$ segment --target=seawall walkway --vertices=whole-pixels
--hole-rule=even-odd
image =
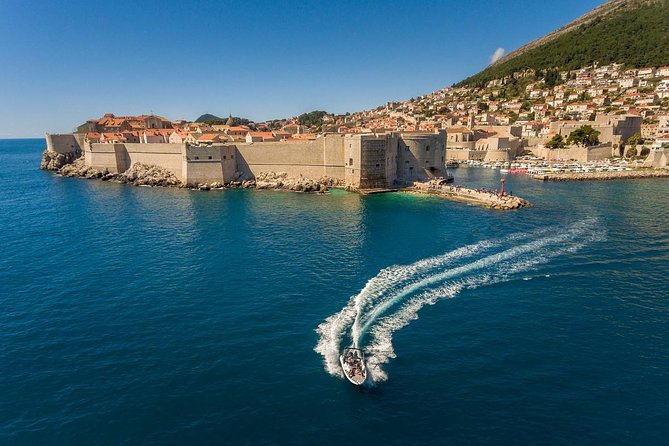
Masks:
[[[632,179],[651,178],[669,178],[669,169],[653,169],[651,170],[640,170],[609,172],[582,172],[560,173],[546,173],[531,176],[535,179],[546,181],[577,181],[600,180]]]
[[[523,208],[532,206],[530,202],[519,197],[511,195],[506,195],[500,196],[497,192],[480,189],[472,189],[449,185],[441,185],[435,182],[429,182],[425,183],[416,183],[412,186],[401,190],[406,192],[440,196],[447,199],[500,210],[510,210]]]

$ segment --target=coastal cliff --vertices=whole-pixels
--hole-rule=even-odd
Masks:
[[[40,168],[41,170],[58,171],[63,167],[72,163],[81,157],[81,152],[78,150],[65,153],[59,153],[47,149],[43,153]]]

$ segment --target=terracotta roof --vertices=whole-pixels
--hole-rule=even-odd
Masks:
[[[271,132],[249,132],[247,133],[253,137],[270,138],[275,138],[275,135]]]
[[[215,133],[205,133],[196,138],[198,139],[196,140],[211,140],[218,139],[219,137],[219,135]]]
[[[446,129],[447,133],[472,133],[472,130],[466,127],[449,127]]]

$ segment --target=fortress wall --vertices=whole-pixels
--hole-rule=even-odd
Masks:
[[[361,144],[361,139],[360,135],[346,135],[344,139],[345,174],[344,177],[345,184],[348,186],[352,186],[356,188],[360,188],[360,171],[362,163]]]
[[[476,160],[482,161],[485,157],[486,151],[481,151],[466,149],[451,149],[446,149],[446,159],[451,160],[461,161]]]
[[[235,174],[237,169],[236,150],[235,146],[231,145],[219,145],[207,147],[185,147],[186,160],[183,164],[183,178],[186,183],[195,185],[197,184],[217,182],[226,183],[234,180]]]
[[[47,146],[47,150],[58,153],[65,154],[78,150],[82,151],[84,146],[83,142],[84,134],[47,134],[45,136]]]
[[[163,144],[159,143],[151,144],[129,143],[121,144],[92,143],[84,153],[86,165],[100,169],[107,168],[110,172],[119,173],[123,172],[136,162],[152,165],[156,165],[171,171],[176,175],[178,179],[183,180],[183,157],[184,144]]]
[[[537,147],[532,149],[532,152],[536,155],[541,157],[548,161],[561,161],[574,160],[581,163],[590,161],[603,160],[612,156],[612,147],[609,143],[597,146],[587,148],[574,146],[561,149],[550,149],[543,147]]]
[[[128,167],[137,162],[150,165],[157,165],[174,173],[179,180],[184,180],[183,173],[183,164],[184,160],[185,144],[181,143],[153,143],[149,144],[133,143],[126,143],[124,145],[128,155]]]
[[[397,159],[398,153],[398,146],[399,142],[397,133],[391,133],[387,135],[388,147],[386,152],[385,167],[385,175],[388,186],[393,186],[397,179],[398,165]]]
[[[223,183],[223,166],[220,160],[215,161],[203,160],[199,160],[199,161],[185,162],[183,168],[183,177],[185,182],[191,185],[194,185],[206,183],[219,182]]]
[[[324,167],[324,175],[330,177],[340,179],[344,179],[345,174],[344,169],[345,158],[344,155],[344,134],[333,134],[324,136],[323,148],[324,158],[323,157]]]
[[[253,176],[262,172],[284,172],[290,177],[298,177],[302,176],[317,179],[325,175],[324,158],[325,149],[324,138],[309,142],[269,142],[237,144],[238,157],[237,162],[237,169],[246,176]],[[328,158],[333,159],[336,155],[336,149],[333,145],[328,147]],[[338,166],[333,166],[329,171],[336,172]]]
[[[586,152],[587,161],[603,160],[608,158],[614,155],[613,150],[611,145],[601,145],[596,147],[588,148]]]
[[[422,134],[402,133],[398,150],[398,169],[397,176],[400,181],[409,181],[409,182],[429,179],[426,170],[431,171],[432,175],[437,176],[442,175],[444,170],[445,134]]]
[[[512,157],[511,156],[510,150],[500,149],[502,150],[490,150],[484,151],[485,155],[484,160],[488,162],[504,162],[511,161]]]
[[[84,152],[86,165],[100,170],[107,169],[111,172],[118,173],[125,171],[119,169],[117,158],[117,152],[121,150],[124,151],[125,149],[122,144],[105,144],[95,143],[90,145],[90,148]]]

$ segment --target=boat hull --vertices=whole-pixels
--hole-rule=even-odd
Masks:
[[[361,368],[360,372],[356,373],[351,373],[351,369],[348,365],[344,360],[344,356],[340,355],[339,359],[341,364],[344,375],[348,381],[357,386],[364,384],[367,378],[366,368],[363,361],[361,364]]]

